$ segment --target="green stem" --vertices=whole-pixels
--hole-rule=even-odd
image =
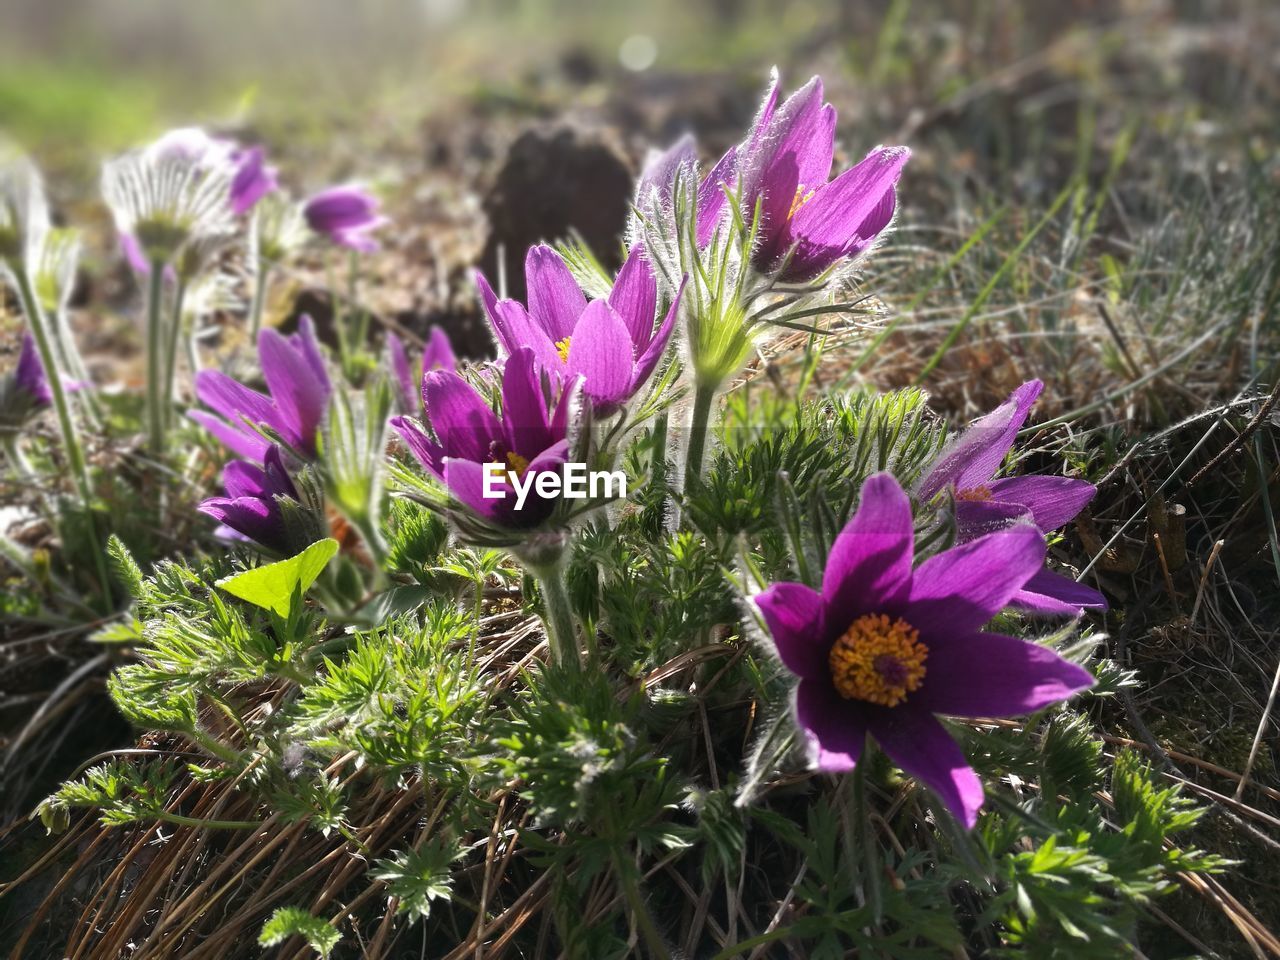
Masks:
[[[660,530],[666,511],[666,497],[665,486],[667,479],[667,465],[666,461],[668,441],[668,414],[664,412],[655,419],[652,432],[650,478],[650,482],[659,493],[657,530]]]
[[[152,259],[149,280],[147,314],[147,391],[146,417],[149,449],[155,457],[163,456],[165,449],[164,411],[162,405],[163,370],[162,365],[163,337],[162,306],[165,263],[158,259]]]
[[[163,822],[200,829],[256,829],[262,826],[262,822],[256,821],[241,821],[219,820],[195,818],[164,811],[157,814],[157,819]]]
[[[624,861],[620,855],[615,855],[614,860],[615,872],[622,892],[631,910],[650,957],[654,960],[669,960],[670,954],[653,918],[645,903],[632,867]]]
[[[201,746],[211,754],[224,761],[231,763],[238,763],[242,758],[240,753],[234,749],[223,744],[215,738],[198,729],[191,731],[191,737]]]
[[[687,490],[692,479],[700,478],[708,433],[710,416],[718,385],[714,385],[699,383],[695,390],[694,404],[690,424],[683,487]]]
[[[163,415],[166,434],[171,427],[175,394],[178,346],[184,326],[183,311],[186,289],[186,281],[179,276],[176,287],[171,324],[168,332],[168,341],[166,347],[165,385]],[[191,373],[193,380],[196,372],[193,368]]]
[[[544,619],[547,628],[548,640],[554,662],[566,669],[582,669],[582,655],[577,639],[571,607],[565,586],[561,567],[557,565],[534,568],[530,570],[538,581],[546,612]]]
[[[110,599],[110,582],[106,568],[105,555],[98,540],[96,521],[93,512],[93,495],[86,462],[75,425],[71,415],[64,384],[53,347],[51,332],[32,286],[29,274],[25,268],[14,271],[17,277],[19,296],[33,334],[49,386],[60,427],[65,450],[82,507],[85,513],[89,538],[89,547],[94,555],[98,579],[104,598]]]
[[[260,258],[257,267],[255,287],[251,308],[251,343],[256,344],[262,323],[271,268],[270,262]]]

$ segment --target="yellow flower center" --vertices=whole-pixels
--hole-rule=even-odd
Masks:
[[[787,215],[788,220],[792,219],[801,207],[813,197],[816,191],[811,190],[806,193],[803,184],[797,186],[796,192]]]
[[[566,337],[554,343],[561,360],[567,363],[571,344],[571,337]]]
[[[506,457],[509,474],[517,478],[522,478],[529,468],[529,460],[526,458],[514,452],[507,452]]]
[[[834,688],[845,699],[858,699],[887,707],[894,707],[919,687],[925,675],[928,649],[918,638],[918,631],[901,618],[892,621],[885,614],[867,614],[857,619],[832,645],[829,655],[829,662]]]
[[[988,486],[982,485],[962,490],[957,490],[955,496],[957,500],[980,502],[990,501],[993,497],[993,492]]]

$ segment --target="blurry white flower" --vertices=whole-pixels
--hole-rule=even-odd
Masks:
[[[50,226],[49,212],[39,171],[29,158],[11,145],[0,140],[0,268],[10,271],[21,268],[36,250],[40,250]]]

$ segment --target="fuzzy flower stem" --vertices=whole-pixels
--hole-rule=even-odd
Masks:
[[[650,481],[657,490],[661,491],[665,485],[667,477],[667,465],[666,461],[668,442],[668,414],[664,412],[658,416],[655,420],[652,432],[652,448],[650,474]],[[659,526],[666,511],[666,498],[665,493],[661,496],[659,515]]]
[[[549,647],[555,663],[565,669],[582,669],[582,658],[576,635],[571,607],[563,579],[563,572],[559,562],[548,566],[530,567],[530,571],[537,581],[543,598]]]
[[[165,262],[156,258],[151,263],[147,310],[147,396],[146,413],[149,449],[157,457],[164,455],[165,439],[162,381],[163,374],[162,365],[163,335],[162,306]]]
[[[17,432],[13,431],[0,432],[0,439],[6,458],[12,467],[17,480],[24,483],[32,482],[35,478],[34,469],[22,450]]]
[[[618,853],[614,857],[615,874],[624,897],[627,902],[651,960],[670,960],[671,955],[645,902],[635,875],[635,869]]]
[[[701,474],[709,426],[710,417],[718,385],[699,383],[695,390],[694,404],[690,424],[685,466],[684,483],[686,491],[692,479],[700,478]]]
[[[178,346],[183,328],[183,312],[186,289],[186,280],[179,278],[176,285],[172,321],[167,333],[164,403],[163,411],[164,425],[166,433],[171,425],[175,393],[178,356]],[[194,381],[195,372],[194,368],[190,373]]]
[[[72,418],[61,371],[57,364],[52,339],[52,334],[32,285],[30,277],[25,269],[15,270],[19,296],[33,334],[49,386],[58,419],[67,456],[82,507],[85,511],[88,524],[89,546],[94,555],[100,587],[106,597],[110,598],[110,582],[106,570],[105,555],[98,541],[98,532],[92,512],[93,495],[86,463],[75,424]]]

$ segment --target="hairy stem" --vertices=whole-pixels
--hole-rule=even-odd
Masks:
[[[558,565],[534,568],[530,570],[538,581],[546,612],[544,619],[547,629],[548,641],[554,662],[566,669],[582,669],[581,651],[577,640],[572,611],[563,579],[562,568]]]
[[[21,448],[19,434],[15,431],[6,430],[0,433],[0,443],[3,447],[6,459],[10,464],[18,481],[25,484],[31,483],[36,479],[34,469]]]
[[[149,279],[147,310],[147,389],[146,418],[149,449],[154,456],[164,456],[166,438],[164,426],[163,393],[163,332],[162,305],[165,263],[158,259],[152,261]]]
[[[178,346],[183,329],[183,312],[186,289],[186,281],[179,277],[176,287],[171,324],[167,333],[164,400],[163,415],[166,434],[171,427],[175,395]],[[190,373],[194,381],[195,372],[194,368]]]
[[[684,480],[684,487],[686,491],[692,479],[700,478],[709,428],[710,416],[717,389],[716,385],[698,383],[696,387],[687,447]]]

